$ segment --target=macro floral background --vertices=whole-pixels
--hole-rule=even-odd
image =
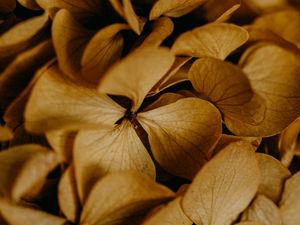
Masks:
[[[9,225],[244,225],[300,225],[300,95],[300,1],[293,0],[110,0],[0,0],[0,224]]]

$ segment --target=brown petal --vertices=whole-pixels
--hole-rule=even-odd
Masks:
[[[78,189],[81,200],[85,201],[87,195],[97,180],[107,173],[126,170],[134,170],[147,175],[150,177],[155,178],[155,167],[149,154],[134,130],[133,125],[128,120],[124,120],[122,123],[114,128],[108,129],[103,129],[80,131],[76,138],[74,146],[74,162],[75,172],[78,183]]]
[[[144,46],[150,45],[151,46],[156,46],[156,47],[160,46],[164,39],[166,39],[172,33],[174,29],[174,25],[171,19],[167,17],[162,17],[155,21],[154,22],[152,26],[152,31],[145,39],[142,44]]]
[[[296,148],[297,144],[298,136],[300,132],[300,117],[299,117],[294,121],[285,129],[283,131],[280,136],[279,143],[278,143],[281,156],[281,160],[282,164],[288,167],[292,161]]]
[[[266,12],[275,11],[279,9],[283,9],[288,6],[289,2],[288,0],[269,0],[265,1],[257,0],[246,0],[245,3],[246,5],[254,11],[259,13]]]
[[[243,222],[242,222],[234,224],[235,225],[265,225],[259,222],[245,221]]]
[[[99,92],[108,94],[126,96],[132,100],[132,111],[136,112],[141,105],[145,97],[151,89],[161,78],[170,68],[175,58],[169,50],[165,48],[146,47],[142,47],[137,49],[111,68],[105,75],[101,80],[98,88]]]
[[[180,99],[174,103],[145,112],[139,113],[137,118],[148,134],[151,148],[154,157],[163,168],[174,175],[191,179],[209,158],[211,155],[211,151],[220,137],[221,133],[221,118],[217,109],[208,102],[206,101],[194,98],[188,98],[184,99]]]
[[[0,213],[3,218],[7,223],[15,225],[34,225],[32,224],[39,225],[63,225],[67,222],[65,219],[52,215],[48,213],[31,208],[26,207],[17,205],[9,202],[2,199],[0,199]]]
[[[282,198],[279,204],[283,223],[285,225],[298,225],[300,218],[299,209],[300,211],[300,188],[299,190],[300,184],[300,172],[298,172],[295,174],[290,178],[286,181],[283,193]]]
[[[194,88],[199,92],[207,96],[220,110],[223,114],[226,125],[241,121],[247,124],[256,125],[262,122],[264,118],[265,109],[264,100],[255,94],[252,89],[248,79],[242,70],[230,63],[222,61],[221,60],[209,57],[204,57],[197,60],[192,66],[189,72],[189,78],[191,81]]]
[[[77,77],[79,73],[81,68],[80,64],[82,57],[83,52],[89,40],[95,32],[87,29],[77,22],[71,13],[63,9],[58,12],[55,17],[53,22],[52,29],[52,34],[53,42],[56,52],[59,65],[62,71],[73,78]]]
[[[49,172],[55,168],[58,164],[59,160],[55,154],[47,149],[41,146],[37,145],[20,145],[0,153],[0,165],[1,169],[0,178],[1,182],[0,187],[0,197],[6,197],[11,198],[15,200],[18,200],[26,195],[30,195],[38,193],[42,186]]]
[[[125,24],[112,24],[102,29],[94,35],[85,48],[82,56],[81,61],[82,70],[81,72],[84,79],[96,84],[99,83],[100,78],[104,75],[105,71],[115,62],[120,58],[123,48],[123,44],[124,40],[120,32],[121,31],[129,27]]]
[[[225,59],[228,55],[239,47],[243,44],[248,40],[248,34],[246,30],[239,26],[233,24],[219,23],[212,23],[194,29],[186,32],[180,35],[176,40],[172,47],[172,51],[177,55],[183,55],[196,57],[209,56],[221,59]]]
[[[45,71],[35,86],[28,102],[25,113],[25,122],[26,128],[30,131],[39,133],[52,131],[55,130],[61,130],[65,131],[76,130],[84,128],[107,126],[111,127],[125,114],[125,109],[120,106],[107,96],[98,94],[96,90],[83,87],[76,84],[67,79],[56,66],[53,66]]]
[[[20,23],[19,23],[5,33],[0,36],[0,70],[4,68],[5,65],[16,57],[20,53],[25,50],[35,45],[40,41],[44,39],[48,36],[48,32],[46,30],[46,26],[48,25],[49,21],[48,15],[45,13],[43,15],[31,18]]]
[[[164,206],[160,206],[160,207],[157,212],[156,212],[152,215],[151,215],[141,224],[144,225],[192,225],[193,223],[184,213],[182,210],[181,205],[181,201],[182,199],[183,198],[179,197],[177,198],[166,205]]]
[[[242,220],[246,220],[260,222],[265,225],[282,225],[281,217],[279,209],[273,201],[263,195],[258,195],[254,200],[250,206],[243,212],[242,216]]]
[[[37,4],[36,0],[17,0],[21,5],[29,9],[34,10],[41,10],[41,7]]]
[[[132,29],[134,31],[139,35],[140,35],[142,31],[146,21],[145,19],[137,16],[132,5],[131,0],[110,0],[110,2],[114,8],[119,14],[121,16],[126,20]]]
[[[183,198],[182,206],[185,213],[190,219],[198,225],[229,225],[237,218],[238,214],[244,210],[250,202],[254,196],[258,187],[260,178],[260,174],[257,161],[252,146],[246,142],[238,142],[230,144],[226,147],[216,156],[202,168],[193,181]]]
[[[0,4],[0,13],[2,14],[6,14],[11,12],[15,9],[16,5],[16,0],[4,0],[6,1],[1,1]]]
[[[8,141],[13,138],[13,133],[8,127],[4,126],[0,126],[0,142],[7,141]]]
[[[258,193],[265,195],[267,197],[277,203],[280,199],[285,181],[287,179],[291,176],[291,174],[289,170],[284,166],[276,159],[271,156],[267,155],[268,154],[257,153],[256,156],[259,163],[259,165],[261,173],[261,181],[258,189]]]
[[[120,172],[118,173],[110,174],[101,179],[93,188],[83,208],[83,211],[81,217],[81,224],[113,225],[120,224],[133,224],[131,222],[134,218],[146,212],[157,205],[162,203],[174,197],[174,193],[165,187],[156,183],[149,178],[140,174],[133,172]]]
[[[240,123],[237,121],[233,124],[227,124],[227,125],[231,131],[238,135],[253,136],[269,136],[274,135],[280,132],[299,116],[300,110],[300,97],[299,93],[300,85],[300,76],[298,76],[300,69],[300,64],[299,57],[278,46],[265,44],[267,45],[256,45],[251,48],[245,53],[240,63],[249,80],[254,91],[265,99],[266,103],[266,111],[262,123],[253,125]]]
[[[78,222],[79,216],[80,204],[78,195],[76,187],[76,184],[74,170],[73,166],[71,165],[66,170],[62,176],[59,183],[58,190],[58,199],[60,208],[68,220],[74,223]]]
[[[195,9],[204,3],[207,0],[192,0],[188,1],[176,0],[158,0],[153,6],[150,12],[150,17],[149,15],[150,20],[154,20],[163,15],[170,17],[179,17],[188,13]]]
[[[180,99],[184,98],[184,96],[179,94],[173,93],[166,93],[162,95],[157,99],[157,100],[143,109],[143,111],[148,111],[164,106],[168,105],[172,103],[174,103]]]

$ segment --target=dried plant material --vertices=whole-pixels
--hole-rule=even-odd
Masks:
[[[178,197],[166,205],[164,206],[160,206],[157,210],[156,208],[157,211],[153,213],[153,214],[146,218],[145,222],[142,223],[142,225],[158,225],[156,224],[165,225],[192,225],[193,223],[184,213],[182,210],[181,206],[181,202],[182,198]]]
[[[209,100],[217,106],[223,114],[226,125],[231,124],[235,124],[236,121],[248,124],[256,125],[261,123],[264,118],[265,109],[264,100],[255,94],[252,89],[248,79],[241,69],[227,62],[221,61],[221,60],[209,57],[204,57],[194,62],[194,63],[189,71],[189,78],[191,81],[194,88],[199,92],[207,96]]]
[[[184,98],[184,96],[180,94],[172,93],[166,93],[162,95],[157,99],[157,100],[143,109],[143,111],[148,111],[164,106],[174,103],[180,99]]]
[[[104,12],[105,8],[104,10],[102,1],[92,0],[83,0],[77,1],[74,4],[74,0],[35,0],[39,6],[45,10],[53,17],[55,16],[55,12],[60,9],[65,9],[71,12],[76,18],[80,19],[84,19],[96,17],[100,15]]]
[[[53,131],[45,133],[47,140],[52,148],[60,158],[62,162],[71,163],[73,159],[73,147],[75,138],[77,134],[77,132],[69,132],[63,131],[57,130],[59,131]]]
[[[53,22],[52,29],[52,34],[53,42],[56,52],[59,65],[62,71],[75,79],[81,68],[81,59],[86,45],[92,36],[96,32],[87,29],[77,22],[71,13],[63,9],[58,12],[55,17]]]
[[[256,12],[262,13],[263,12],[273,11],[284,8],[284,7],[288,6],[289,2],[288,0],[263,0],[265,1],[257,0],[246,0],[244,1],[246,5]]]
[[[242,220],[246,220],[260,222],[265,225],[282,225],[281,217],[279,209],[274,202],[265,196],[263,195],[258,195],[254,200],[250,206],[243,212],[242,216]]]
[[[6,1],[1,1],[0,4],[0,13],[2,14],[6,14],[11,12],[15,9],[16,5],[16,0],[4,0]]]
[[[153,155],[156,161],[167,171],[175,175],[191,179],[203,165],[211,156],[211,150],[220,138],[221,132],[221,118],[217,109],[208,102],[206,101],[194,98],[187,98],[185,99],[181,99],[171,104],[162,107],[138,114],[137,119],[141,124],[148,134]]]
[[[0,36],[0,68],[1,68],[13,59],[16,55],[29,48],[30,48],[46,37],[46,33],[43,31],[48,23],[49,21],[47,13],[43,14],[43,15],[31,18],[16,25],[12,28]]]
[[[239,47],[243,44],[248,40],[248,34],[246,30],[238,26],[233,24],[219,23],[212,23],[194,29],[186,32],[180,35],[176,40],[172,47],[172,51],[177,55],[183,55],[195,57],[199,57],[208,56],[217,58],[221,59],[225,59],[228,55]]]
[[[98,179],[108,173],[127,170],[133,170],[147,175],[153,179],[155,176],[155,167],[149,154],[141,141],[137,135],[132,125],[128,120],[124,119],[120,125],[110,129],[99,128],[96,130],[92,130],[80,131],[76,137],[74,149],[74,163],[79,195],[82,201],[84,201],[91,188]]]
[[[67,221],[64,219],[47,213],[42,211],[31,208],[18,205],[11,203],[2,199],[0,199],[0,210],[1,218],[3,218],[7,223],[15,225],[31,225],[35,224],[44,225],[62,225],[66,224]]]
[[[126,57],[121,61],[111,68],[104,76],[101,80],[98,89],[99,92],[107,94],[118,95],[127,97],[132,100],[132,104],[131,109],[134,113],[138,110],[147,94],[152,88],[170,68],[175,58],[169,50],[165,48],[142,47],[137,49]],[[158,65],[160,66],[153,66]]]
[[[80,224],[95,224],[99,225],[128,224],[132,224],[131,221],[135,217],[168,200],[174,197],[174,193],[165,187],[156,183],[149,178],[133,172],[124,172],[122,173],[117,173],[108,175],[101,179],[93,188],[87,200],[84,205],[82,214],[80,220]]]
[[[0,126],[0,142],[7,141],[8,141],[13,138],[13,133],[8,127],[4,126]]]
[[[276,45],[267,44],[265,45],[256,45],[251,48],[243,55],[240,65],[250,81],[253,91],[265,99],[266,110],[263,121],[261,123],[252,125],[236,121],[234,124],[227,124],[227,125],[231,131],[238,135],[253,136],[269,136],[274,135],[280,132],[299,116],[300,108],[300,98],[299,94],[300,84],[300,76],[298,76],[300,68],[300,63],[299,58],[290,52]]]
[[[128,25],[124,24],[112,24],[102,29],[94,35],[85,48],[81,60],[81,67],[82,65],[81,75],[83,79],[95,84],[97,84],[108,68],[115,62],[120,59],[123,48],[124,39],[120,32],[125,29],[128,29]]]
[[[1,74],[0,79],[0,104],[2,109],[6,109],[11,102],[24,90],[30,81],[33,77],[37,69],[42,66],[52,58],[54,57],[54,52],[51,40],[47,40],[42,42],[34,47],[22,53],[15,58],[6,68]]]
[[[238,214],[244,210],[253,198],[257,190],[260,180],[260,172],[253,148],[248,142],[237,142],[228,145],[216,156],[202,168],[193,181],[183,198],[182,205],[184,213],[195,223],[198,225],[229,225],[237,218]]]
[[[65,216],[68,220],[74,223],[76,223],[79,218],[80,206],[79,198],[78,195],[76,185],[74,170],[73,166],[71,165],[65,171],[60,180],[58,188],[58,199],[60,208]]]
[[[37,4],[36,0],[17,0],[20,4],[29,9],[36,10],[41,10],[41,7]]]
[[[243,222],[242,222],[234,224],[235,225],[265,225],[259,222],[245,221]]]
[[[159,0],[154,3],[154,4],[150,12],[150,17],[149,15],[150,20],[154,20],[163,15],[170,17],[179,17],[188,13],[192,11],[203,4],[206,0],[183,0],[185,1],[179,0]]]
[[[288,41],[292,43],[293,43],[299,47],[300,45],[300,33],[299,35],[298,29],[300,25],[300,15],[299,11],[290,9],[288,10],[284,10],[267,14],[260,17],[255,20],[253,25],[258,28],[267,29],[281,36]]]
[[[299,223],[300,219],[299,208],[300,210],[300,188],[299,190],[300,182],[300,172],[298,172],[295,174],[290,178],[286,181],[282,197],[280,203],[279,203],[282,220],[284,225],[296,225]]]
[[[213,154],[215,155],[219,153],[222,150],[228,145],[235,142],[239,142],[241,141],[250,143],[253,147],[254,150],[256,150],[259,146],[261,142],[262,138],[258,137],[248,137],[236,136],[224,134],[223,133],[215,148]]]
[[[33,90],[27,105],[25,113],[25,121],[26,129],[33,132],[38,133],[49,132],[55,130],[61,130],[66,131],[103,126],[108,126],[110,127],[124,115],[125,111],[126,110],[112,100],[112,99],[105,95],[98,94],[96,90],[87,88],[74,84],[63,75],[55,65],[46,70],[38,81]],[[41,120],[43,124],[41,127]]]
[[[202,13],[207,20],[211,22],[215,21],[218,22],[223,22],[229,19],[234,12],[239,8],[241,4],[241,0],[229,0],[222,2],[222,4],[217,0],[208,0],[201,8]]]
[[[21,145],[0,153],[0,165],[1,169],[0,178],[1,182],[0,187],[0,196],[2,197],[11,198],[15,200],[18,200],[26,195],[32,195],[38,193],[42,186],[49,172],[55,168],[58,164],[58,158],[54,153],[43,147],[38,145]]]
[[[113,7],[118,13],[121,16],[127,21],[129,25],[132,29],[135,32],[139,35],[140,35],[146,22],[146,19],[141,17],[137,16],[132,5],[131,0],[109,0]]]
[[[157,47],[172,33],[174,29],[174,25],[171,19],[167,17],[162,17],[155,21],[154,22],[152,25],[152,31],[145,39],[142,44],[144,46],[148,45],[153,46],[157,46]]]
[[[264,195],[276,203],[279,201],[282,193],[284,183],[291,175],[290,171],[284,166],[276,159],[271,156],[267,155],[268,154],[257,153],[256,156],[259,163],[259,165],[261,173],[261,181],[258,189],[258,193]]]
[[[298,140],[298,136],[300,132],[300,117],[299,117],[294,121],[285,129],[281,133],[278,145],[280,151],[282,164],[288,167],[291,163],[294,156],[294,155]]]

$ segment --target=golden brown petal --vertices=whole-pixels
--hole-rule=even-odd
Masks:
[[[246,30],[238,26],[233,24],[221,23],[211,23],[204,26],[199,27],[181,34],[176,40],[172,47],[172,51],[177,55],[184,55],[188,56],[197,57],[209,56],[221,59],[225,59],[228,55],[239,47],[243,44],[248,40],[248,34]]]
[[[182,198],[178,197],[166,205],[162,206],[159,207],[157,212],[154,212],[154,214],[149,216],[142,224],[143,225],[192,225],[193,223],[184,213],[181,207],[181,202]]]
[[[263,195],[258,195],[254,200],[250,206],[243,212],[242,216],[242,220],[246,220],[259,222],[265,225],[282,225],[281,217],[279,209],[274,202],[265,196]]]
[[[83,208],[83,211],[81,217],[81,224],[113,225],[118,224],[133,224],[131,221],[135,218],[148,211],[154,207],[174,197],[174,193],[165,187],[154,182],[154,181],[147,177],[137,173],[129,171],[130,172],[121,172],[107,175],[98,182],[96,184],[93,188]]]
[[[80,131],[76,138],[74,148],[74,164],[76,176],[78,183],[78,189],[81,200],[85,201],[86,197],[94,184],[99,178],[108,173],[117,171],[130,170],[134,170],[147,175],[153,179],[155,176],[155,167],[149,154],[141,141],[137,135],[132,124],[128,120],[124,119],[122,123],[111,129],[101,129]]]
[[[197,172],[210,157],[212,148],[214,147],[221,135],[221,118],[217,109],[212,105],[209,102],[195,98],[188,98],[184,99],[180,99],[174,103],[145,112],[139,113],[137,118],[148,134],[151,148],[154,157],[163,168],[174,175],[192,179]]]
[[[111,67],[101,80],[98,89],[99,92],[108,94],[125,96],[132,100],[132,104],[131,111],[136,112],[141,105],[144,99],[153,86],[155,85],[170,68],[175,58],[169,50],[165,48],[145,47],[141,47],[131,53],[118,63]]]
[[[285,129],[283,131],[280,136],[279,143],[278,143],[281,156],[281,160],[282,164],[288,167],[292,161],[292,159],[293,159],[296,147],[297,146],[298,136],[300,132],[300,117],[299,117],[294,121]]]
[[[284,225],[298,225],[300,218],[299,209],[300,211],[300,188],[299,190],[300,184],[300,172],[298,172],[295,174],[290,178],[286,181],[283,193],[282,198],[279,204],[280,208],[280,211],[282,219]]]
[[[156,1],[152,8],[150,12],[150,17],[149,15],[150,20],[154,20],[163,15],[170,17],[179,17],[188,13],[195,9],[204,3],[207,0],[183,0],[185,1],[179,0],[160,0]]]
[[[17,0],[20,4],[29,9],[34,10],[41,10],[41,7],[37,4],[36,0]]]
[[[183,198],[182,206],[185,213],[190,219],[198,225],[229,225],[237,218],[238,214],[244,210],[253,198],[258,188],[260,177],[260,172],[253,148],[248,142],[237,142],[228,145],[216,156],[202,168],[193,181]]]
[[[8,141],[13,138],[13,133],[8,127],[4,126],[0,126],[0,142],[7,141]]]
[[[15,225],[63,225],[67,222],[65,219],[52,215],[48,213],[31,208],[17,205],[9,202],[2,199],[0,199],[0,213],[3,218],[7,223]]]
[[[105,95],[98,94],[96,90],[83,87],[68,80],[59,70],[56,64],[46,70],[41,76],[34,88],[26,107],[25,116],[25,121],[26,129],[33,132],[40,133],[56,130],[68,131],[86,128],[107,126],[111,127],[125,114],[125,109],[113,101],[112,99]]]
[[[123,48],[123,44],[124,40],[120,32],[121,31],[129,27],[125,24],[112,24],[102,29],[94,35],[85,48],[81,60],[81,68],[82,78],[94,84],[98,84],[100,79],[104,74],[109,67],[120,58]]]
[[[55,168],[58,165],[59,161],[58,157],[52,152],[50,150],[38,145],[20,145],[0,153],[0,181],[1,179],[0,188],[0,196],[2,197],[11,198],[17,201],[22,197],[26,195],[30,195],[37,194],[42,187],[49,172]]]
[[[265,1],[257,0],[244,0],[244,4],[245,4],[254,11],[259,13],[266,12],[274,11],[278,11],[278,9],[281,9],[289,5],[288,0],[263,0]]]

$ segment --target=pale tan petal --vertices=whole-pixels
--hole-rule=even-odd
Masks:
[[[149,45],[153,46],[157,46],[157,47],[172,33],[174,29],[174,25],[171,19],[167,17],[162,17],[155,21],[154,22],[152,25],[152,31],[145,39],[142,44],[144,46]]]
[[[95,32],[87,29],[77,22],[71,13],[64,9],[61,9],[56,15],[53,22],[52,29],[52,34],[53,42],[56,52],[59,65],[61,70],[69,76],[76,79],[77,76],[80,76],[79,72],[81,68],[81,61],[84,50],[88,42]]]
[[[21,5],[29,9],[34,10],[41,10],[41,7],[37,4],[36,0],[17,0]]]
[[[263,121],[259,124],[249,125],[251,124],[244,124],[237,121],[231,124],[227,124],[228,128],[237,135],[254,136],[271,136],[280,132],[299,116],[300,112],[300,97],[299,93],[300,85],[300,76],[298,75],[300,70],[300,63],[299,58],[290,52],[278,46],[266,44],[268,45],[262,45],[254,46],[245,52],[240,63],[249,80],[254,91],[265,99],[266,103],[266,110]]]
[[[59,161],[58,157],[52,152],[50,150],[38,145],[20,145],[0,153],[0,172],[1,170],[0,177],[1,182],[0,185],[0,196],[15,199],[13,200],[18,200],[26,195],[32,195],[38,193],[45,181],[49,172],[52,170],[58,165]]]
[[[198,27],[190,31],[185,32],[178,37],[172,47],[172,51],[177,55],[183,55],[196,57],[209,56],[221,59],[225,59],[228,55],[239,47],[247,41],[249,36],[246,30],[239,26],[233,24],[219,23],[212,23],[204,26]]]
[[[282,225],[281,217],[279,209],[274,202],[265,196],[263,195],[258,195],[247,209],[243,212],[242,216],[242,220],[260,222],[265,225]]]
[[[11,12],[15,9],[16,5],[16,0],[4,0],[6,1],[1,1],[0,4],[0,13],[2,14],[6,14]]]
[[[185,1],[179,0],[160,0],[156,1],[152,8],[150,12],[150,17],[149,15],[150,20],[154,20],[163,15],[170,17],[179,17],[188,13],[192,11],[204,3],[207,0],[183,0]]]
[[[233,224],[236,225],[265,225],[259,222],[248,221],[244,221],[239,223]]]
[[[175,58],[169,50],[165,48],[143,47],[137,49],[111,68],[101,80],[98,89],[99,92],[108,94],[125,96],[132,100],[132,111],[136,112],[141,105],[145,97],[151,89],[163,76],[170,68]]]
[[[112,5],[114,8],[119,14],[121,16],[126,20],[132,29],[134,31],[139,35],[140,35],[142,31],[146,21],[144,18],[137,16],[132,5],[131,0],[109,0]]]
[[[6,126],[0,126],[0,142],[7,141],[8,141],[13,138],[13,133],[10,128],[9,128]]]
[[[100,78],[104,75],[105,71],[115,62],[120,58],[123,49],[123,45],[124,39],[120,32],[121,31],[129,27],[125,24],[112,24],[102,29],[95,34],[89,42],[84,50],[81,60],[81,65],[82,69],[81,71],[83,79],[87,80],[93,83],[99,83]]]
[[[155,178],[155,167],[153,162],[145,147],[137,135],[132,124],[127,120],[125,119],[122,123],[114,128],[108,129],[103,129],[80,131],[76,138],[74,146],[74,163],[76,178],[78,182],[78,189],[81,200],[85,200],[88,193],[95,182],[101,177],[107,173],[126,170],[134,170],[147,175],[150,177]]]
[[[300,117],[299,117],[294,121],[285,129],[283,131],[280,135],[280,137],[278,145],[280,151],[282,164],[288,167],[291,163],[296,149],[298,138],[300,131]]]
[[[73,166],[71,164],[65,171],[60,180],[58,187],[58,199],[60,208],[63,213],[68,220],[74,223],[75,223],[79,220],[80,212],[80,204],[78,195],[76,185],[74,170]]]
[[[291,175],[290,171],[284,166],[276,159],[269,155],[260,153],[257,153],[256,156],[259,163],[259,165],[261,173],[261,179],[260,184],[258,189],[258,193],[264,195],[275,202],[276,203],[280,200],[283,188],[283,186],[285,182]]]
[[[236,142],[229,145],[203,167],[193,181],[183,198],[182,204],[183,210],[190,219],[198,225],[230,225],[237,217],[247,206],[254,196],[258,187],[260,179],[260,174],[257,161],[251,144],[244,142]]]
[[[223,113],[225,124],[232,124],[236,121],[252,125],[256,125],[260,123],[264,120],[264,114],[266,109],[264,100],[253,92],[249,81],[247,77],[241,69],[230,63],[217,59],[209,57],[204,57],[199,59],[194,63],[189,71],[189,78],[191,81],[193,86],[198,92],[207,96],[210,101],[216,105],[220,110]]]
[[[298,225],[298,224],[300,220],[300,216],[299,212],[300,208],[300,172],[295,173],[291,178],[286,181],[282,197],[280,203],[279,202],[281,217],[282,217],[283,225]]]
[[[107,96],[98,94],[96,90],[83,87],[76,84],[65,78],[56,66],[53,66],[43,73],[34,88],[26,107],[25,116],[25,122],[26,128],[30,131],[39,133],[48,132],[55,130],[60,130],[67,131],[95,127],[108,126],[112,127],[125,113],[125,109],[120,106]]]
[[[46,40],[37,45],[30,49],[18,55],[1,74],[0,79],[0,104],[2,109],[6,109],[11,102],[25,89],[30,81],[34,76],[36,71],[47,62],[54,57],[54,52],[51,40]]]
[[[154,214],[149,216],[142,224],[143,225],[192,225],[193,223],[184,213],[182,210],[181,205],[181,197],[177,198],[166,205],[162,206],[160,206]]]
[[[46,132],[46,136],[47,140],[52,148],[57,154],[63,162],[70,163],[72,162],[73,158],[73,147],[75,138],[77,134],[77,132],[71,132],[58,130],[56,131]]]
[[[83,208],[83,211],[81,217],[81,224],[109,225],[126,224],[133,224],[131,221],[135,218],[145,213],[154,207],[174,197],[174,193],[167,188],[155,182],[148,177],[131,171],[129,172],[121,172],[107,175],[98,182],[93,188]]]
[[[52,215],[48,213],[31,208],[17,205],[9,202],[2,199],[0,199],[0,213],[3,218],[8,224],[17,225],[63,225],[67,222],[65,219]]]
[[[221,117],[217,109],[213,105],[206,101],[195,98],[188,98],[184,99],[180,99],[174,103],[145,112],[139,113],[137,118],[148,134],[151,148],[155,160],[166,170],[174,175],[191,179],[211,156],[211,151],[221,136]]]
[[[295,44],[299,47],[300,47],[300,35],[298,31],[298,29],[300,25],[300,15],[299,11],[295,10],[284,10],[276,12],[267,14],[257,18],[254,22],[253,26],[260,28],[267,29],[281,36],[288,41],[289,41]]]
[[[43,15],[31,18],[20,23],[19,23],[0,36],[0,69],[3,69],[4,65],[13,60],[16,55],[29,48],[30,48],[48,36],[48,31],[46,31],[46,26],[48,25],[49,21],[48,15],[45,13]]]

